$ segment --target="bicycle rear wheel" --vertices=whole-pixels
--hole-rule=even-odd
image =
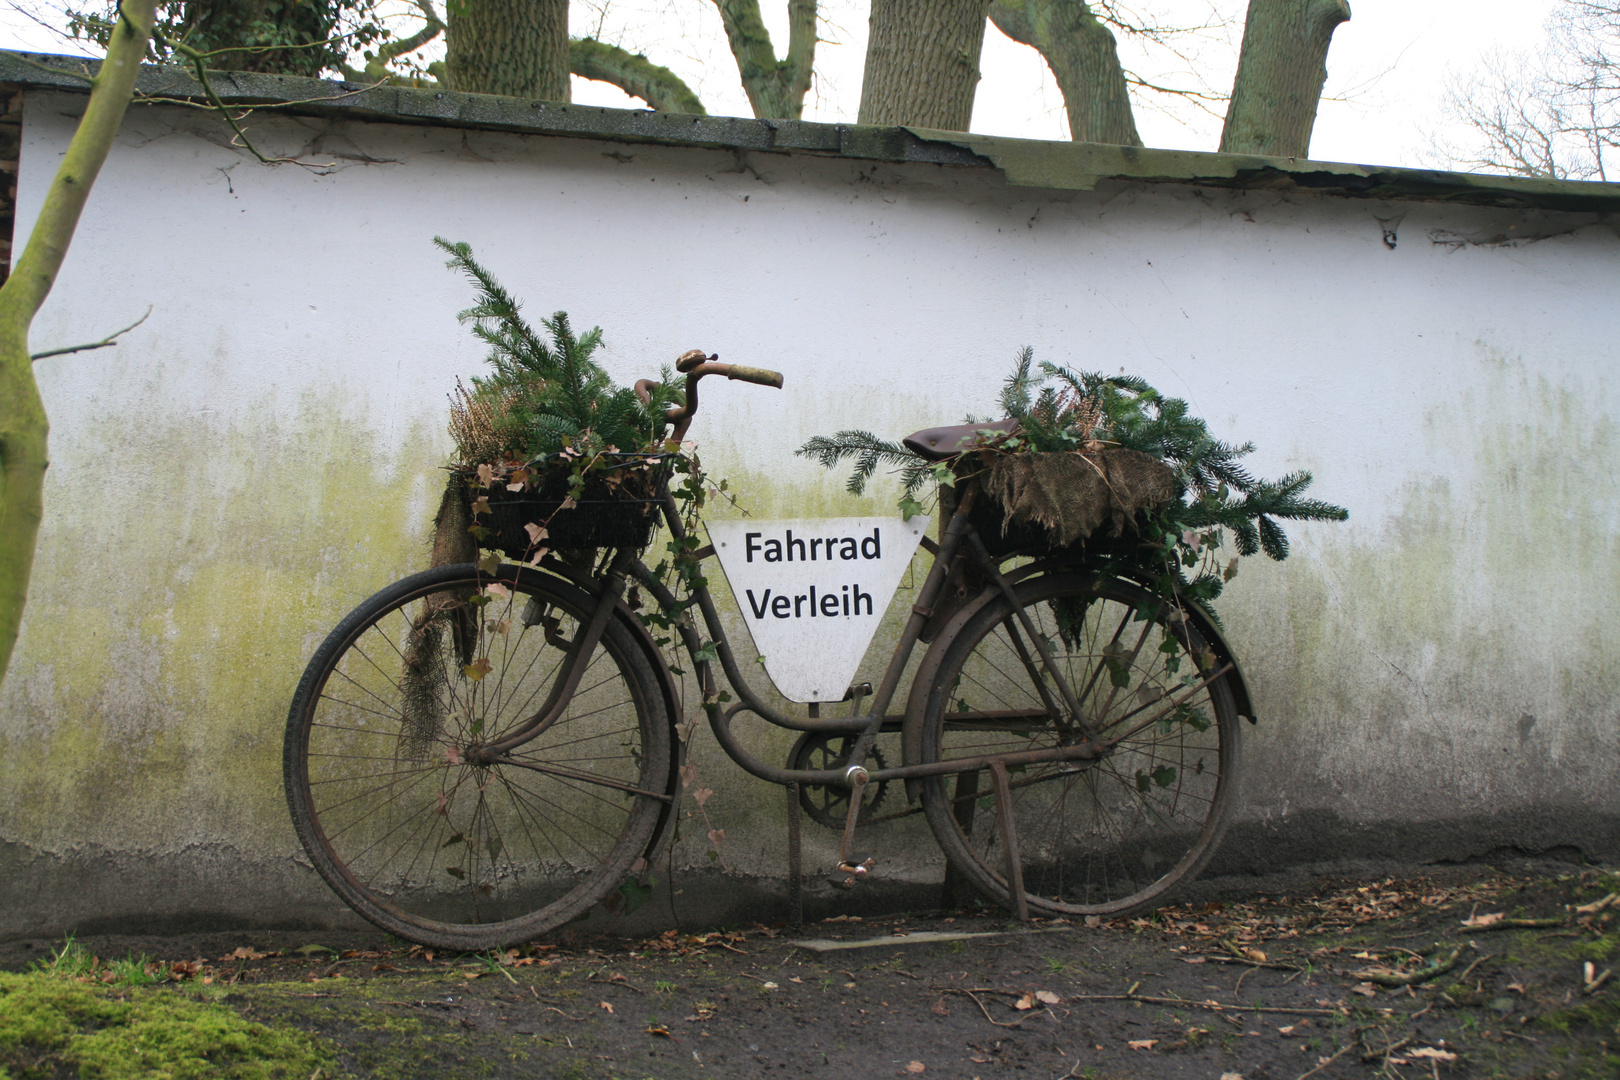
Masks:
[[[1172,608],[1130,583],[1059,574],[1020,583],[1017,593],[1078,699],[1082,722],[1063,715],[1058,694],[1010,605],[999,597],[967,621],[949,642],[924,711],[923,762],[1051,748],[1085,741],[1084,729],[1119,743],[1101,759],[1009,766],[1009,792],[1029,907],[1065,915],[1120,915],[1154,905],[1203,868],[1219,843],[1235,792],[1239,726],[1232,694],[1224,676],[1208,680],[1218,667],[1206,643]],[[928,778],[921,791],[929,824],[951,863],[986,895],[1008,904],[1010,893],[990,777],[985,769]]]
[[[298,835],[321,877],[359,914],[389,932],[425,944],[472,951],[527,941],[590,910],[634,872],[670,794],[669,722],[651,658],[627,627],[612,618],[561,718],[536,737],[507,754],[507,763],[474,764],[467,749],[513,732],[540,712],[564,668],[565,650],[590,617],[596,599],[564,581],[526,568],[506,566],[489,576],[468,565],[430,569],[397,582],[367,600],[335,628],[310,661],[291,706],[284,745],[285,792]]]

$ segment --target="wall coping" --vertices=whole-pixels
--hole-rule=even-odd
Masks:
[[[709,116],[589,106],[404,86],[364,84],[289,76],[218,72],[210,80],[222,104],[272,108],[295,115],[749,152],[801,153],[861,160],[999,170],[1011,186],[1063,190],[1090,190],[1107,181],[1323,194],[1343,197],[1598,213],[1620,210],[1620,184],[1503,176],[1221,153],[1019,139],[926,129]],[[23,89],[87,93],[99,60],[0,49],[0,82]],[[204,89],[186,67],[144,65],[137,83],[137,101],[204,103]]]

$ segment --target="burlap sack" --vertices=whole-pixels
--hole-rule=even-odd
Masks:
[[[1113,447],[1085,453],[1000,454],[991,456],[983,480],[984,491],[1003,507],[1003,531],[1015,523],[1044,527],[1054,547],[1067,547],[1090,537],[1106,523],[1112,525],[1112,535],[1119,536],[1141,512],[1159,510],[1179,496],[1175,473],[1160,460],[1137,450]]]

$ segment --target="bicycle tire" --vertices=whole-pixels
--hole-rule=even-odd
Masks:
[[[1019,583],[1016,593],[1069,680],[1084,717],[1100,735],[1125,735],[1145,718],[1152,722],[1101,759],[1009,767],[1009,790],[1027,900],[1031,910],[1060,915],[1122,916],[1160,903],[1203,869],[1219,844],[1236,791],[1240,723],[1225,674],[1199,688],[1219,665],[1191,622],[1177,619],[1173,609],[1134,584],[1058,573]],[[1077,730],[1062,731],[1016,648],[1025,635],[1008,601],[996,596],[938,648],[945,650],[925,707],[921,744],[922,761],[1047,748],[1084,738]],[[928,823],[951,864],[984,894],[1010,907],[1010,894],[991,785],[978,771],[927,778],[921,792]],[[1020,719],[951,720],[952,715],[1012,709]]]
[[[290,708],[284,746],[284,777],[289,808],[302,845],[321,876],[353,910],[380,928],[420,944],[471,951],[503,947],[530,940],[588,912],[635,872],[670,795],[670,723],[653,665],[658,662],[617,615],[609,624],[563,714],[551,727],[507,756],[528,766],[468,763],[463,752],[478,739],[495,739],[540,709],[560,668],[564,646],[589,618],[597,600],[571,584],[529,568],[504,566],[491,576],[467,565],[435,568],[403,579],[373,595],[338,624],[310,660]]]

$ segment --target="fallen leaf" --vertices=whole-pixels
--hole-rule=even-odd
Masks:
[[[771,981],[767,981],[762,984],[762,989],[771,990],[778,989],[778,984]]]
[[[1376,960],[1380,959],[1379,955],[1375,953],[1364,951],[1353,954],[1353,958],[1377,961]]]
[[[940,998],[935,1002],[931,1008],[932,1013],[939,1016],[950,1016],[950,1010],[946,1004],[944,999]]]
[[[1353,987],[1351,992],[1360,995],[1368,997],[1376,997],[1378,992],[1374,985],[1369,982],[1363,982]]]
[[[1014,1003],[1014,1008],[1021,1011],[1029,1010],[1034,1006],[1034,999],[1033,995],[1025,994]]]
[[[1413,1058],[1431,1059],[1443,1062],[1452,1062],[1457,1060],[1457,1054],[1436,1048],[1423,1047],[1405,1052],[1407,1056]]]
[[[646,1034],[662,1036],[673,1040],[674,1038],[668,1028],[660,1026],[650,1026],[645,1029]]]
[[[1036,991],[1034,996],[1036,1000],[1044,1004],[1053,1005],[1061,1004],[1062,1000],[1060,996],[1055,993],[1046,990]]]
[[[1222,1073],[1219,1080],[1245,1080],[1241,1073]]]
[[[802,984],[803,982],[802,978],[795,976],[789,979],[790,982],[795,983]]]
[[[914,1074],[919,1074],[925,1071],[926,1067],[922,1062],[914,1060],[907,1064],[905,1068],[906,1072]]]
[[[1293,1034],[1296,1029],[1296,1025],[1289,1025],[1277,1028],[1279,1035],[1289,1036]]]
[[[611,1014],[614,1014],[614,1007],[608,1002],[604,1001],[599,1003],[599,1008]]]
[[[1143,1050],[1150,1049],[1156,1045],[1159,1040],[1153,1039],[1148,1039],[1144,1040],[1134,1040],[1128,1041],[1128,1048],[1135,1050]]]
[[[1242,951],[1245,957],[1250,960],[1256,962],[1263,963],[1267,962],[1267,955],[1263,950],[1252,948],[1244,948]]]

